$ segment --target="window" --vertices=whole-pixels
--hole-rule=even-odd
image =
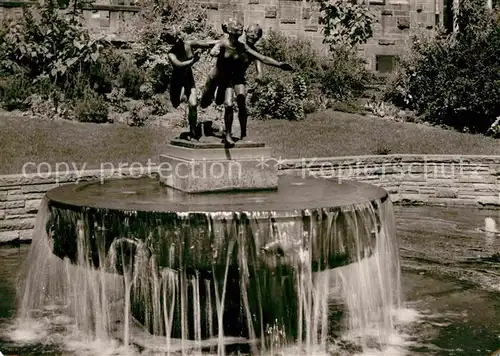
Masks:
[[[377,55],[376,58],[376,71],[380,72],[381,73],[387,73],[392,72],[395,66],[396,61],[396,57],[392,55]]]
[[[453,0],[444,0],[443,5],[443,24],[447,32],[453,32],[454,23],[453,8]]]

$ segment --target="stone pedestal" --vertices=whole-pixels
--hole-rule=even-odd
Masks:
[[[160,156],[160,180],[163,184],[188,193],[197,193],[238,190],[264,190],[277,189],[278,181],[276,162],[271,158],[270,151],[263,143],[250,141],[236,142],[235,147],[227,148],[219,139],[214,137],[210,139],[204,137],[202,141],[189,141],[181,139],[173,139],[168,147],[168,153]]]

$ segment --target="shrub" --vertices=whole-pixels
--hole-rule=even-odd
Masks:
[[[154,93],[163,93],[167,91],[169,87],[170,83],[170,79],[173,67],[168,63],[155,62],[151,67],[146,69],[149,73],[149,80],[152,86]]]
[[[258,44],[259,52],[277,60],[287,62],[293,66],[295,72],[300,74],[304,78],[308,84],[316,78],[321,70],[321,63],[324,59],[312,46],[311,42],[305,39],[299,38],[292,38],[271,29],[268,34]]]
[[[311,114],[317,111],[318,107],[317,108],[317,104],[314,100],[308,99],[307,99],[303,101],[303,107],[305,116],[306,115]]]
[[[263,119],[271,119],[302,120],[305,116],[303,101],[305,99],[307,88],[304,80],[300,75],[284,76],[275,74],[273,75],[267,75],[261,86],[258,86],[252,95],[250,100],[252,113],[257,117]]]
[[[151,114],[158,115],[162,115],[166,114],[171,111],[172,107],[172,106],[169,99],[168,94],[154,94],[149,101],[153,109]]]
[[[19,73],[8,77],[0,78],[0,99],[3,103],[3,107],[8,110],[13,110],[18,109],[23,110],[28,107],[26,99],[31,95],[32,91],[31,87],[33,82],[23,73]]]
[[[339,48],[332,53],[332,58],[323,64],[323,69],[321,77],[321,85],[326,96],[337,101],[348,101],[361,96],[366,84],[371,81],[372,76],[366,69],[365,60],[358,56],[354,50],[347,48]]]
[[[128,55],[124,55],[122,61],[119,66],[118,73],[118,79],[117,77],[118,86],[125,89],[125,95],[132,98],[137,99],[141,98],[142,94],[141,91],[141,87],[146,81],[146,75],[143,70],[139,69],[132,58]]]
[[[189,0],[145,0],[141,2],[142,11],[137,14],[132,25],[137,36],[137,41],[134,46],[134,50],[137,55],[140,65],[148,61],[164,61],[165,55],[168,51],[169,47],[164,40],[164,36],[168,29],[168,25],[175,25],[184,33],[189,37],[194,37],[198,39],[211,38],[215,38],[220,36],[221,32],[216,30],[208,20],[207,12],[199,3]]]
[[[366,69],[364,60],[359,57],[355,51],[346,47],[338,48],[329,55],[323,55],[314,49],[309,41],[299,38],[291,38],[271,30],[258,44],[260,52],[279,61],[285,61],[291,64],[294,68],[293,74],[266,67],[266,80],[252,92],[250,101],[254,115],[263,118],[281,118],[300,119],[307,113],[329,106],[331,102],[351,101],[360,95],[364,87],[365,82],[370,78]],[[297,92],[293,85],[294,80],[301,83],[302,89]]]
[[[80,99],[76,99],[74,103],[74,110],[77,120],[83,122],[104,123],[108,122],[108,107],[104,101],[102,97],[101,97],[89,88],[88,87]]]
[[[130,117],[128,121],[128,125],[134,127],[140,127],[144,126],[151,115],[153,109],[147,106],[142,102],[136,102],[133,106],[132,108]]]
[[[476,0],[467,0],[462,3],[459,18],[460,31],[456,34],[447,34],[440,30],[435,37],[414,37],[410,55],[401,59],[398,72],[391,82],[385,97],[401,107],[414,110],[427,121],[437,124],[449,126],[462,130],[485,133],[500,114],[500,61],[500,23],[486,9],[483,2]]]
[[[118,50],[112,47],[106,47],[101,49],[99,57],[93,65],[89,69],[87,73],[85,73],[89,84],[93,90],[100,94],[105,94],[110,93],[115,86],[119,84],[116,79],[118,75],[121,64],[123,60],[123,54]]]
[[[33,112],[58,115],[65,110],[58,108],[64,100],[72,101],[76,98],[83,98],[76,106],[78,118],[84,121],[104,122],[102,112],[103,102],[94,98],[95,94],[88,94],[89,90],[100,94],[110,91],[112,87],[114,74],[110,65],[113,52],[107,42],[97,38],[91,38],[87,29],[82,26],[80,17],[82,1],[76,0],[65,10],[60,10],[58,4],[53,0],[47,0],[39,7],[25,8],[21,19],[0,30],[0,74],[7,77],[2,99],[4,106],[10,109],[17,107],[25,109],[30,105]],[[93,109],[84,105],[86,101],[96,102],[97,107]],[[23,100],[32,94],[29,101]],[[98,114],[94,115],[87,114],[93,111]],[[43,105],[43,100],[47,101],[47,105]]]
[[[9,28],[1,45],[4,58],[24,68],[29,77],[35,78],[41,75],[48,76],[62,87],[67,88],[72,88],[77,80],[87,73],[99,57],[104,41],[91,39],[87,30],[82,27],[79,18],[73,9],[64,11],[60,11],[56,3],[52,0],[47,0],[43,5],[40,10],[32,8],[25,10],[21,22]]]

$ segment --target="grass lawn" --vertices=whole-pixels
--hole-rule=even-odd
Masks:
[[[252,139],[262,141],[272,148],[274,156],[287,158],[318,157],[376,154],[381,151],[393,153],[444,154],[475,154],[500,155],[500,141],[484,136],[467,134],[416,124],[392,122],[353,114],[327,111],[310,115],[307,120],[298,122],[278,121],[250,121],[249,126],[249,133]],[[77,168],[99,168],[102,162],[110,162],[116,165],[122,162],[135,162],[146,163],[150,158],[155,163],[158,159],[159,154],[164,153],[169,140],[177,135],[177,132],[158,127],[133,128],[122,125],[104,124],[95,124],[48,120],[0,115],[0,174],[12,174],[21,173],[23,165],[27,162],[46,162],[54,166],[57,162],[75,163]]]

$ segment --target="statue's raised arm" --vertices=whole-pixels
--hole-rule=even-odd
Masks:
[[[270,57],[261,54],[252,48],[246,43],[244,42],[240,42],[244,47],[246,52],[252,56],[255,59],[265,64],[279,68],[286,71],[292,71],[293,67],[289,64],[285,62],[280,62]]]

